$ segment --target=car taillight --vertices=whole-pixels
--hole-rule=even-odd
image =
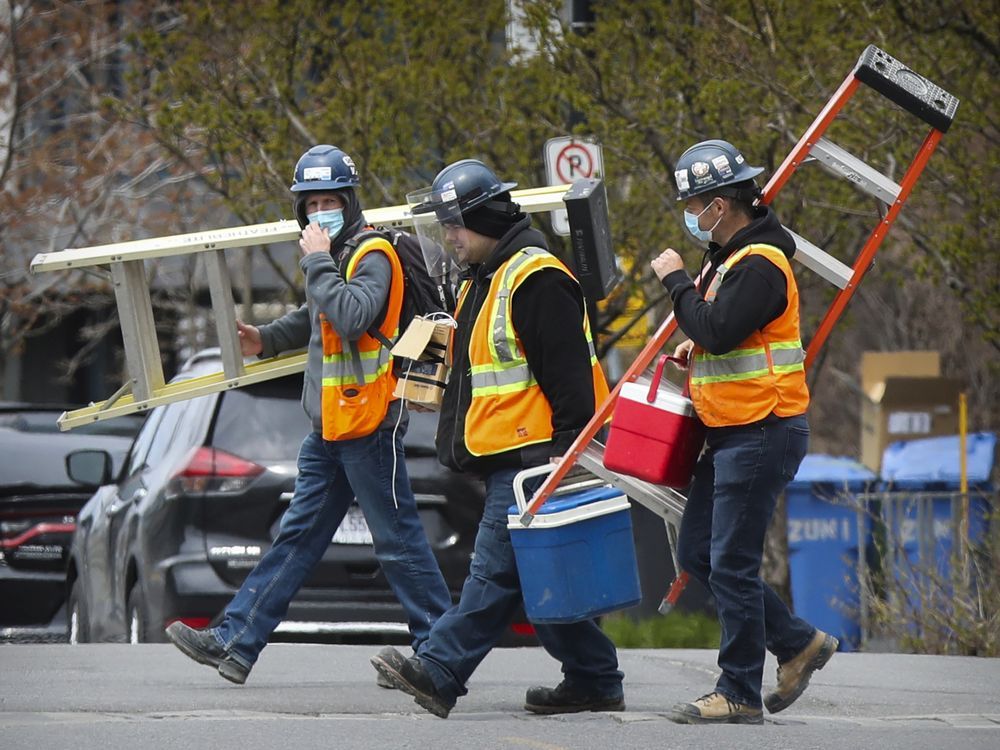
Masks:
[[[192,455],[184,469],[176,475],[168,484],[166,494],[170,497],[186,494],[211,492],[216,493],[234,493],[242,491],[259,475],[265,470],[262,466],[221,450],[208,447],[200,447]]]
[[[516,622],[510,625],[511,630],[514,634],[522,636],[530,636],[535,635],[535,627],[529,622],[520,623]]]
[[[169,619],[163,626],[167,627],[174,622],[180,622],[194,629],[199,630],[208,627],[212,619],[208,617],[182,617]]]

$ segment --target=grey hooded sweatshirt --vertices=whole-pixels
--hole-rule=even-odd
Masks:
[[[391,265],[382,253],[370,253],[359,262],[349,282],[345,281],[340,271],[338,261],[328,253],[313,253],[300,258],[300,266],[305,275],[306,304],[268,324],[259,326],[263,345],[262,358],[308,346],[302,401],[303,408],[311,420],[315,431],[322,433],[322,417],[321,400],[323,349],[319,313],[323,313],[344,341],[357,341],[374,322],[379,319],[386,304],[391,282]],[[394,399],[379,429],[396,425],[402,403]]]

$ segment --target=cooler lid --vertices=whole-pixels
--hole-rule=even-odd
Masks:
[[[564,495],[557,495],[546,500],[536,514],[536,517],[575,509],[589,504],[625,496],[620,490],[610,486],[603,486]],[[508,510],[508,515],[520,515],[516,505],[511,505]]]
[[[647,400],[649,385],[635,382],[624,383],[619,393],[619,397],[658,409],[687,417],[693,417],[695,413],[693,405],[690,399],[675,391],[669,386],[661,384],[656,393],[655,401],[651,404]]]

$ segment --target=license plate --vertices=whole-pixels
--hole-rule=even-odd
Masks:
[[[373,540],[365,518],[360,508],[356,505],[351,505],[332,539],[332,543],[339,544],[362,544],[371,545]]]

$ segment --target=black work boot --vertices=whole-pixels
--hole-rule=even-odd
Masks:
[[[620,691],[614,694],[601,694],[595,691],[573,686],[564,680],[555,688],[537,686],[529,688],[526,694],[525,709],[536,714],[554,714],[590,711],[625,711],[624,698]]]
[[[370,661],[376,668],[376,686],[387,689],[397,689],[395,683],[385,675],[376,662],[377,658],[387,667],[386,671],[393,670],[398,674],[406,662],[406,658],[399,651],[394,648],[383,648],[376,657],[373,657]]]
[[[430,676],[417,656],[406,658],[393,647],[387,646],[369,660],[379,673],[395,687],[414,697],[416,703],[440,718],[447,718],[454,704],[440,695]]]
[[[218,642],[211,630],[195,630],[179,621],[175,621],[166,628],[165,633],[168,639],[184,654],[198,663],[215,667],[220,675],[226,679],[237,684],[244,684],[251,669],[237,662]]]

